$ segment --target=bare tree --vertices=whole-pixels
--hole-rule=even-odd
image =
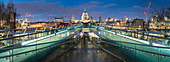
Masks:
[[[164,17],[166,16],[166,17],[170,18],[170,7],[166,8],[164,8],[160,10],[154,10],[152,13],[152,17],[157,19],[157,21],[165,21]]]
[[[15,21],[16,22],[15,20],[17,16],[21,16],[18,14],[17,14],[16,10],[15,5],[12,0],[10,0],[10,2],[6,4],[8,5],[6,5],[2,2],[1,1],[0,8],[0,21],[6,20],[8,22],[5,24],[9,25],[9,24],[14,26],[10,28],[16,29],[14,28],[16,28],[15,23],[16,25]],[[10,22],[13,22],[13,24],[10,24]]]
[[[154,10],[152,14],[152,17],[157,19],[157,21],[164,21],[164,16],[163,11],[164,9],[160,10]]]
[[[165,12],[165,16],[167,16],[170,20],[170,7],[166,9],[168,10]]]

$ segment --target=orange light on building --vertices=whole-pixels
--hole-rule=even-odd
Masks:
[[[136,36],[135,35],[135,33],[132,33],[132,37]]]
[[[45,25],[41,24],[35,24],[33,25],[29,26],[31,27],[43,27]]]

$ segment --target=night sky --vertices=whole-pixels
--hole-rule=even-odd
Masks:
[[[31,16],[35,16],[36,21],[43,21],[53,19],[54,15],[56,17],[65,16],[65,20],[70,20],[72,15],[74,15],[76,20],[77,19],[80,20],[81,18],[82,13],[84,8],[86,8],[89,15],[90,16],[92,16],[94,20],[95,19],[98,20],[98,17],[101,16],[103,20],[106,18],[110,17],[113,18],[118,18],[120,19],[124,17],[125,16],[132,18],[136,18],[134,17],[141,18],[145,18],[144,13],[145,12],[147,12],[147,6],[148,6],[150,2],[151,4],[150,8],[148,12],[149,16],[151,14],[153,10],[158,9],[170,7],[170,0],[13,0],[16,5],[18,13],[19,12],[22,16],[19,18],[24,18],[26,17],[26,13],[31,14],[29,21],[30,19],[31,21]]]

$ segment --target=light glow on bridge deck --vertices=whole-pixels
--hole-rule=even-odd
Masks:
[[[138,39],[124,35],[117,33],[117,36],[118,35],[126,38],[140,42],[144,43],[148,45],[150,44],[148,41]],[[154,43],[152,43],[153,46],[156,46],[167,47],[167,46],[162,45]],[[111,31],[105,30],[103,31],[109,32],[113,34],[116,34],[116,33]]]
[[[52,35],[49,35],[35,39],[26,41],[21,43],[23,44],[21,45],[26,45],[26,44],[40,40],[42,40],[42,39],[50,37],[56,35],[54,34],[50,34]],[[65,30],[57,33],[56,34],[59,34],[67,31],[69,30]]]

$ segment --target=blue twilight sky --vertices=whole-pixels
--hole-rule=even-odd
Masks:
[[[110,17],[113,18],[118,18],[120,19],[124,17],[124,16],[132,18],[138,17],[136,18],[145,18],[144,12],[147,12],[147,9],[149,15],[151,14],[153,10],[158,9],[170,7],[170,0],[13,0],[16,5],[17,9],[18,12],[22,15],[21,18],[25,18],[26,17],[26,13],[31,14],[29,21],[30,20],[32,19],[31,16],[35,16],[35,19],[38,21],[51,20],[49,19],[53,20],[53,17],[59,17],[64,16],[65,18],[65,20],[70,20],[72,15],[76,16],[75,17],[75,19],[81,19],[81,16],[84,8],[86,8],[89,15],[90,16],[94,17],[92,18],[98,20],[98,17],[101,16],[103,20],[106,18]],[[147,8],[150,2],[151,4],[149,11]],[[9,0],[4,0],[7,1]]]

